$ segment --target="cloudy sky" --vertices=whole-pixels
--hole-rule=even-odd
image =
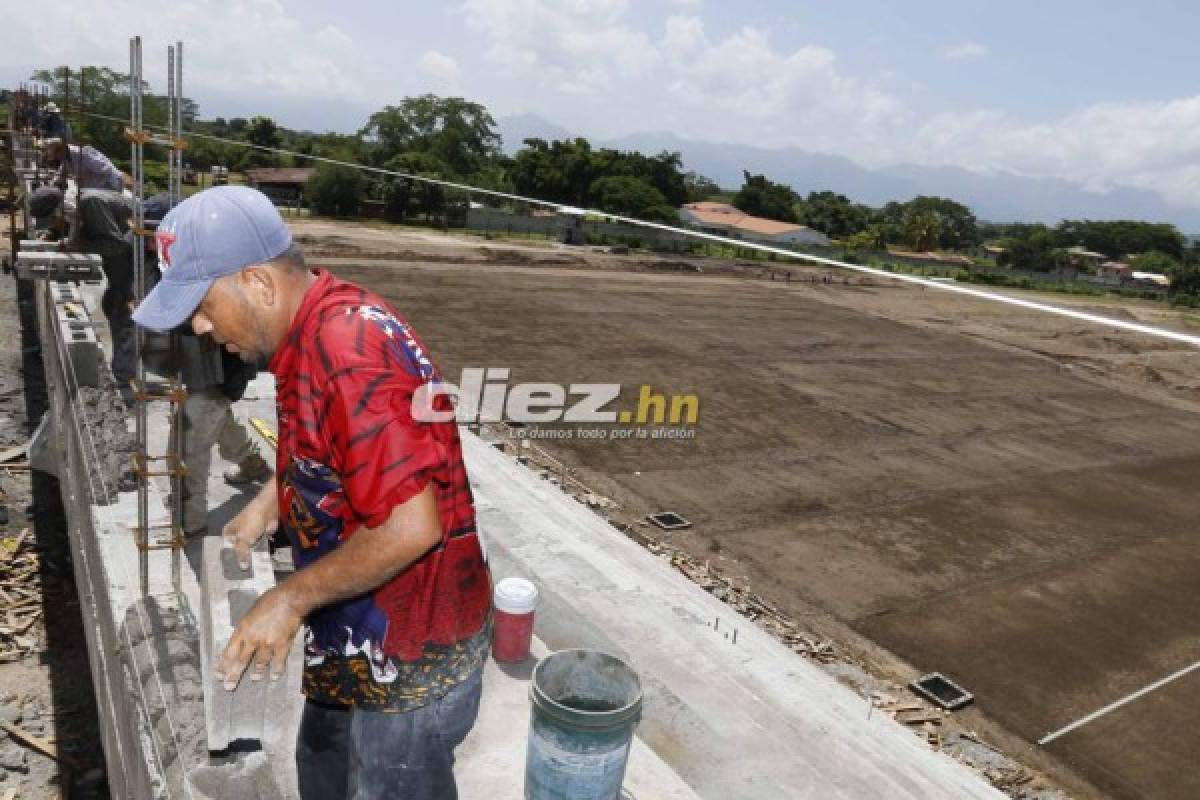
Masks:
[[[457,93],[483,103],[499,118],[528,112],[585,135],[604,138],[645,131],[669,131],[686,138],[799,148],[847,156],[867,166],[914,163],[1068,178],[1100,191],[1117,183],[1155,190],[1174,203],[1200,209],[1200,60],[1194,40],[1200,27],[1200,3],[1186,1],[964,0],[938,2],[879,0],[741,0],[446,0],[442,2],[282,2],[278,0],[86,0],[55,0],[52,13],[32,14],[26,4],[0,0],[0,85],[13,85],[37,66],[87,63],[126,67],[128,35],[139,32],[146,41],[146,73],[152,82],[165,73],[165,45],[179,37],[186,41],[186,91],[198,101],[204,116],[268,113],[292,127],[348,131],[359,127],[370,111],[415,92]]]

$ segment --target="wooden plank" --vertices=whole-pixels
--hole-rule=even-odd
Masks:
[[[24,634],[33,624],[37,620],[42,616],[42,611],[40,608],[25,620],[15,629],[15,633],[20,634]]]
[[[16,726],[6,722],[0,722],[0,727],[16,740],[52,759],[73,767],[79,766],[74,760],[64,754],[60,756],[55,745],[41,737],[36,736]]]
[[[29,444],[27,441],[26,443],[0,451],[0,463],[5,463],[13,460],[20,456],[28,454]]]
[[[908,725],[917,725],[929,722],[936,722],[940,723],[943,718],[941,713],[936,711],[931,711],[927,712],[919,712],[915,714],[907,713],[897,714],[896,719],[903,724]]]

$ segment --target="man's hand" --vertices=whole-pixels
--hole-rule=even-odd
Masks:
[[[279,523],[276,489],[276,482],[274,478],[268,480],[262,491],[236,516],[226,524],[223,530],[224,545],[234,547],[239,565],[244,570],[249,569],[251,552],[256,544],[262,536],[272,534],[277,530]]]
[[[265,592],[236,627],[216,667],[216,675],[227,691],[235,689],[248,666],[251,670],[251,680],[261,680],[269,668],[271,680],[277,680],[283,673],[288,653],[303,617],[292,604],[283,584]]]

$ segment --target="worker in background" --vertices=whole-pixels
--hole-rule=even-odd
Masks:
[[[105,155],[91,146],[68,145],[61,139],[49,139],[42,143],[43,161],[46,165],[58,170],[53,183],[61,189],[66,190],[68,176],[75,179],[78,190],[91,189],[100,189],[118,192],[128,186],[132,186],[131,178],[117,169]]]
[[[231,354],[207,336],[196,336],[187,323],[176,328],[180,336],[179,360],[171,362],[168,342],[149,339],[143,349],[143,361],[148,369],[163,375],[178,375],[187,393],[183,406],[183,460],[187,470],[183,478],[183,532],[188,539],[208,533],[208,485],[214,444],[221,457],[234,465],[224,471],[223,478],[229,485],[242,486],[262,481],[271,476],[271,468],[260,454],[259,447],[246,428],[233,413],[232,405],[242,399],[249,383],[256,375],[258,369]],[[162,278],[154,238],[146,237],[145,265],[148,286],[152,287]],[[169,210],[169,197],[164,194],[146,199],[143,213],[148,221],[160,221]],[[171,507],[175,499],[167,497],[167,507]]]
[[[39,133],[43,139],[57,139],[65,141],[71,139],[71,131],[69,126],[63,117],[57,105],[53,102],[48,102],[43,109],[39,125]]]
[[[136,375],[136,332],[132,318],[133,282],[133,239],[129,224],[134,208],[132,198],[119,191],[87,189],[79,192],[76,208],[72,215],[60,215],[56,218],[70,229],[64,248],[72,251],[93,253],[101,256],[107,285],[101,299],[101,307],[109,323],[113,347],[111,367],[114,377],[127,401],[130,397],[129,383]],[[30,198],[30,209],[36,218],[51,217],[61,207],[64,199],[63,191],[56,187],[44,186],[34,190]],[[48,232],[50,238],[61,238],[67,233],[59,227]]]
[[[257,371],[255,367],[226,352],[208,336],[197,337],[189,328],[181,337],[180,363],[176,365],[161,363],[162,374],[174,374],[177,366],[188,395],[184,403],[183,459],[187,469],[183,479],[183,531],[188,538],[206,534],[208,530],[208,485],[214,444],[222,458],[234,464],[222,476],[229,485],[240,486],[263,481],[273,473],[246,427],[233,415],[232,404],[241,400],[248,384]],[[151,354],[146,362],[152,370],[159,366],[158,358]]]
[[[169,330],[190,318],[196,334],[209,334],[247,362],[266,364],[277,380],[278,442],[276,474],[223,532],[244,564],[254,543],[281,524],[291,543],[297,572],[261,596],[236,627],[216,667],[229,690],[249,671],[249,679],[279,678],[298,626],[307,624],[303,688],[306,700],[296,748],[300,794],[306,800],[368,799],[444,800],[457,797],[453,773],[454,751],[476,721],[491,627],[491,580],[482,556],[456,422],[419,420],[410,406],[440,375],[417,335],[382,299],[325,271],[309,269],[282,218],[264,195],[247,187],[225,186],[197,193],[169,212],[156,233],[165,261],[162,280],[135,312],[135,321],[154,330]],[[434,408],[445,411],[451,405],[445,394],[435,393]]]

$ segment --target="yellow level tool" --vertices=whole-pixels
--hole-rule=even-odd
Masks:
[[[274,448],[277,449],[278,445],[278,439],[276,434],[267,424],[264,420],[254,417],[250,417],[250,423],[264,440]]]

